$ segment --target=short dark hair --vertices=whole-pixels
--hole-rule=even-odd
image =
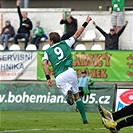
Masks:
[[[85,74],[87,74],[87,72],[88,71],[84,70],[80,73]]]
[[[55,42],[54,43],[54,44],[60,42],[61,38],[60,40],[60,35],[56,32],[52,32],[49,34],[50,40],[51,41]]]

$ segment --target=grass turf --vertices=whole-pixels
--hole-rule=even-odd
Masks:
[[[110,131],[104,128],[104,127],[101,122],[101,118],[100,114],[96,113],[87,113],[87,117],[89,121],[90,124],[86,125],[83,125],[81,121],[79,113],[71,112],[62,112],[42,111],[1,111],[1,122],[0,133],[17,133],[15,132],[22,133],[75,133],[73,132],[80,133],[110,133]],[[133,132],[133,128],[131,127],[127,128],[125,128],[120,131],[120,133],[129,133]]]

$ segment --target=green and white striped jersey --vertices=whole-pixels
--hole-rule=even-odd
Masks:
[[[42,61],[46,60],[50,61],[51,64],[53,68],[54,72],[54,76],[56,77],[60,74],[67,70],[69,66],[70,67],[73,67],[72,64],[71,46],[75,43],[75,41],[74,37],[70,37],[69,39],[62,41],[51,46],[44,52],[44,57],[43,55]]]

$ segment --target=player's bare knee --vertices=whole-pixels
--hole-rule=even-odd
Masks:
[[[80,99],[79,98],[79,93],[75,93],[77,94],[74,94],[74,100]]]

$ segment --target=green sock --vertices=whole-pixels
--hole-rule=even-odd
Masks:
[[[82,119],[82,121],[83,121],[87,120],[85,110],[84,105],[81,99],[82,98],[80,98],[76,100],[77,107],[81,115]]]

